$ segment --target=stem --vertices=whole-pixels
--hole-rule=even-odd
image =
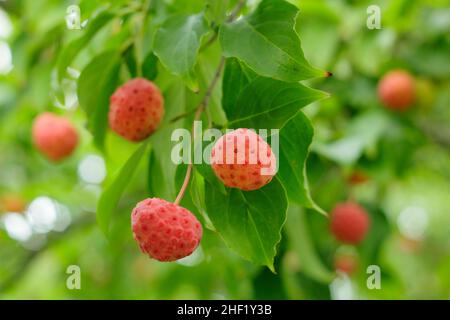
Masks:
[[[191,143],[195,142],[195,134],[194,127],[195,121],[198,121],[200,119],[201,115],[208,105],[213,91],[220,77],[223,68],[225,63],[225,57],[222,56],[213,78],[202,100],[196,109],[193,123],[192,127],[192,131],[193,135],[192,136]],[[183,198],[189,184],[191,176],[193,165],[191,161],[188,165],[186,174],[182,185],[174,203],[177,205],[180,203]]]
[[[230,14],[226,20],[227,22],[231,22],[235,20],[237,16],[242,9],[246,3],[246,0],[240,0]],[[213,43],[217,40],[219,33],[217,28],[212,35],[201,47],[199,51],[203,51]]]
[[[240,0],[232,11],[232,12],[229,17],[228,16],[227,22],[231,22],[235,20],[237,17],[237,16],[242,9],[245,5],[246,4],[246,0]]]
[[[202,100],[198,106],[195,110],[195,114],[192,126],[192,136],[191,143],[195,142],[195,134],[194,127],[195,121],[198,121],[201,117],[202,114],[206,109],[209,103],[211,96],[216,85],[219,79],[225,64],[225,57],[222,55],[219,64]],[[192,161],[188,165],[186,174],[182,185],[174,203],[178,206],[184,196],[190,181],[193,166]],[[230,15],[227,20],[228,23],[234,21],[239,13],[246,3],[246,0],[240,0],[232,11]],[[214,37],[210,43],[212,43],[215,39]],[[179,120],[177,116],[176,120]]]

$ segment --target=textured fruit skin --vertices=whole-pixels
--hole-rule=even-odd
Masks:
[[[259,189],[270,182],[276,173],[276,158],[272,151],[271,147],[257,134],[251,130],[244,128],[240,128],[226,134],[221,137],[215,144],[211,151],[211,165],[216,175],[226,186],[236,188],[247,191]]]
[[[68,119],[48,112],[45,112],[37,117],[34,121],[32,129],[32,136],[34,144],[38,150],[46,156],[50,160],[56,162],[68,157],[73,153],[78,143],[78,134],[76,129]]]
[[[164,115],[164,102],[163,97],[158,87],[153,83],[143,78],[136,78],[129,81],[117,89],[110,98],[109,121],[109,125],[112,130],[121,136],[128,140],[136,142],[144,140],[156,130],[160,124]]]
[[[138,203],[133,210],[131,215],[133,236],[138,243],[142,252],[147,254],[154,259],[165,262],[178,260],[189,255],[196,249],[200,242],[202,235],[202,227],[200,223],[197,219],[191,212],[184,208],[159,198],[148,198]]]
[[[401,70],[393,70],[384,75],[380,81],[378,87],[378,96],[384,106],[390,109],[398,111],[405,111],[411,107],[415,99],[415,90],[414,79],[408,72]]]
[[[370,226],[370,218],[366,211],[358,204],[351,202],[336,204],[331,214],[331,231],[336,238],[338,240],[344,243],[353,244],[358,244],[363,240]]]

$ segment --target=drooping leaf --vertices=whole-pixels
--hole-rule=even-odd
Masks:
[[[286,232],[290,243],[298,258],[301,270],[303,272],[308,276],[318,281],[325,283],[330,283],[334,276],[333,272],[329,271],[322,262],[316,252],[310,235],[304,211],[300,206],[291,204],[289,206],[286,227]]]
[[[173,73],[182,77],[190,88],[195,91],[198,91],[198,86],[194,71],[195,64],[202,37],[206,34],[208,30],[207,25],[202,14],[195,15],[178,15],[168,18],[156,32],[153,45],[154,51],[164,66]]]
[[[148,146],[148,142],[144,142],[141,146],[139,146],[129,159],[126,162],[117,174],[110,185],[105,189],[100,197],[97,208],[97,221],[101,230],[102,230],[105,235],[108,235],[110,223],[112,218],[113,213],[126,187],[133,175]]]
[[[118,80],[118,76],[120,65],[120,56],[115,51],[109,51],[101,54],[91,61],[82,72],[78,80],[78,96],[80,105],[86,113],[88,117],[88,128],[93,133],[95,145],[103,150],[105,136],[106,134],[108,121],[107,116],[109,108],[109,99],[116,87]]]
[[[278,180],[274,178],[271,183],[258,190],[248,192],[244,192],[237,189],[227,189],[227,195],[223,194],[207,182],[206,188],[206,203],[208,215],[216,229],[230,248],[235,251],[243,257],[257,264],[267,266],[274,272],[273,264],[276,253],[276,247],[281,239],[281,229],[286,219],[287,201],[284,189]]]
[[[225,57],[235,57],[243,61],[253,70],[260,75],[284,81],[293,82],[323,76],[324,72],[311,66],[306,60],[301,47],[301,43],[295,28],[296,17],[299,11],[295,6],[283,0],[263,0],[253,14],[229,24],[221,25],[219,37]]]
[[[314,202],[311,197],[307,181],[305,163],[309,153],[309,149],[313,136],[313,128],[308,118],[301,112],[300,112],[286,124],[280,132],[279,137],[279,170],[277,174],[278,178],[285,188],[290,201],[309,208],[314,208],[320,212],[324,213]]]
[[[58,58],[57,67],[58,80],[60,81],[65,77],[67,68],[73,60],[78,54],[89,42],[103,26],[105,26],[114,16],[111,12],[103,10],[98,12],[97,15],[90,19],[85,30],[83,30],[83,35],[69,43],[67,46],[65,46]]]

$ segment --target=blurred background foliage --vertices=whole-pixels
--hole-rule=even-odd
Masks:
[[[300,35],[306,57],[314,66],[333,72],[333,77],[307,81],[311,86],[330,93],[331,97],[304,108],[316,131],[307,166],[312,197],[328,213],[337,202],[352,199],[362,204],[372,216],[372,229],[363,244],[357,247],[341,246],[329,233],[328,218],[311,211],[291,207],[283,237],[275,263],[277,274],[242,259],[226,248],[218,235],[206,229],[201,247],[191,256],[176,263],[164,264],[149,259],[140,253],[131,235],[129,223],[130,210],[136,202],[153,193],[156,187],[169,198],[174,198],[174,187],[154,177],[165,168],[155,159],[142,162],[120,202],[111,236],[107,241],[95,222],[95,210],[100,192],[137,147],[111,134],[106,138],[108,154],[103,154],[95,147],[82,110],[77,107],[75,79],[59,82],[55,70],[60,51],[83,31],[67,29],[65,21],[67,7],[75,3],[81,8],[81,21],[89,20],[102,7],[113,16],[83,48],[71,65],[74,77],[100,52],[106,49],[121,50],[128,39],[139,36],[139,26],[147,23],[140,52],[151,52],[151,40],[156,27],[173,13],[197,13],[205,9],[205,0],[153,0],[150,5],[151,15],[141,15],[141,1],[111,1],[7,0],[0,3],[0,228],[0,298],[75,299],[101,298],[156,299],[249,299],[254,298],[295,299],[364,298],[371,299],[450,298],[450,15],[450,2],[446,0],[398,0],[348,1],[290,0],[301,9],[296,28]],[[81,144],[73,156],[61,164],[51,164],[35,151],[32,145],[30,128],[34,117],[43,110],[69,115],[81,134]],[[400,114],[383,109],[377,97],[377,83],[382,75],[393,68],[405,68],[416,78],[417,101],[410,111]],[[199,97],[178,81],[151,55],[144,75],[151,79],[156,78],[166,97],[167,105],[190,110],[198,104]],[[200,54],[196,72],[201,88],[211,79],[220,50],[216,42]],[[335,275],[335,256],[340,253],[357,256],[357,271],[349,277]],[[366,268],[374,264],[380,266],[382,274],[381,290],[368,290]],[[369,30],[366,26],[367,6],[380,5],[382,29]],[[81,290],[67,290],[68,265],[78,265],[81,269]],[[207,12],[212,22],[237,1],[225,1]],[[223,122],[219,96],[213,96],[211,111],[215,124]],[[121,67],[121,80],[127,79],[129,70]],[[134,62],[125,51],[123,65]],[[257,1],[248,1],[247,12],[257,5]]]

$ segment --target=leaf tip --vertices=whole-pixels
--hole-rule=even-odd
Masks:
[[[269,264],[271,265],[268,264],[267,266],[271,272],[275,275],[277,275],[277,273],[274,267],[273,263]]]

